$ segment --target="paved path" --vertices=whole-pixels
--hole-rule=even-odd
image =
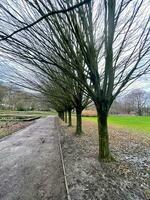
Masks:
[[[66,200],[66,195],[62,166],[60,156],[58,139],[57,126],[58,125],[56,117],[49,117],[47,118],[38,120],[33,124],[26,128],[10,136],[0,140],[0,200]]]

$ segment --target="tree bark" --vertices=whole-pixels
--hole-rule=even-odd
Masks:
[[[82,109],[80,108],[76,108],[76,135],[81,135],[83,133],[82,130]]]
[[[142,116],[142,109],[140,108],[138,108],[138,115],[141,116]]]
[[[60,111],[58,113],[59,118],[64,121],[64,112]]]
[[[62,113],[58,112],[58,117],[61,118],[61,114]]]
[[[108,116],[108,112],[104,110],[107,110],[101,106],[101,108],[98,108],[97,111],[98,128],[99,140],[99,157],[98,155],[99,161],[113,161],[114,159],[111,155],[109,147],[109,140],[108,127],[107,120]]]
[[[68,120],[67,119],[67,111],[65,111],[65,122],[66,124]]]
[[[64,112],[62,112],[61,116],[62,114],[62,119],[64,122]]]
[[[68,110],[68,126],[72,126],[72,121],[71,110]]]

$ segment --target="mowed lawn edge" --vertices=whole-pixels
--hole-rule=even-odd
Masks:
[[[119,116],[114,115],[110,115],[108,118],[108,126],[111,127],[122,129],[126,130],[124,131],[129,131],[135,133],[140,133],[145,134],[150,136],[150,116],[123,116],[119,115]],[[97,124],[97,117],[83,117],[83,120],[96,122]]]

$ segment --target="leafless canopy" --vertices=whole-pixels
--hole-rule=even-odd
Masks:
[[[134,81],[144,74],[149,73],[150,69],[150,59],[149,55],[150,49],[150,41],[149,37],[150,27],[149,4],[148,0],[118,0],[86,1],[72,0],[68,1],[62,0],[53,1],[35,0],[25,1],[19,0],[15,1],[11,0],[8,1],[2,0],[0,7],[0,16],[1,25],[0,29],[1,39],[0,48],[2,57],[6,57],[31,70],[36,73],[48,75],[48,74],[55,73],[58,69],[77,82],[87,95],[88,94],[94,102],[98,113],[98,118],[100,142],[102,147],[100,151],[100,157],[110,157],[108,145],[107,118],[110,107],[116,96]],[[57,15],[49,14],[54,12],[58,11]]]

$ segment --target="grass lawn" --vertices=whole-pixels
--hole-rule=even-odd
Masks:
[[[136,132],[147,134],[150,134],[150,116],[120,116],[110,115],[108,118],[108,125],[111,127],[119,128],[131,131]],[[97,117],[83,117],[83,120],[88,120],[97,122]]]

